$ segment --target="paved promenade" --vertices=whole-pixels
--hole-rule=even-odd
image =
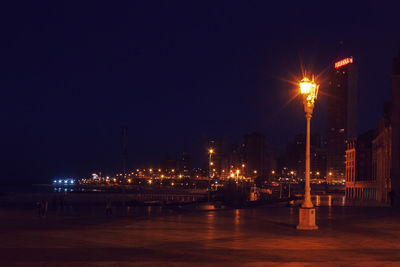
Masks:
[[[33,212],[10,211],[2,210],[0,217],[0,246],[2,266],[14,265],[57,266],[123,266],[127,265],[148,266],[185,266],[189,265],[228,266],[338,266],[400,266],[400,215],[389,208],[345,207],[318,207],[317,219],[320,230],[311,232],[295,230],[299,209],[286,207],[259,207],[249,209],[200,212],[170,212],[166,215],[126,216],[115,215],[111,218],[107,218],[103,215],[72,216],[50,215],[46,218],[37,218]]]

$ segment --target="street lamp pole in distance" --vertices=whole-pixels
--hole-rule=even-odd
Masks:
[[[208,202],[210,202],[211,194],[211,184],[212,168],[212,155],[214,152],[214,151],[211,147],[208,152],[209,152],[209,171],[208,188]]]

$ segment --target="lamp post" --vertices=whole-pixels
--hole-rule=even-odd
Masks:
[[[209,172],[208,189],[208,202],[210,202],[211,186],[212,167],[212,155],[214,152],[214,151],[211,147],[208,152],[209,152]]]
[[[319,228],[315,223],[315,209],[311,201],[310,174],[310,122],[312,115],[315,100],[317,97],[319,85],[314,82],[314,76],[311,81],[307,78],[303,78],[300,82],[300,90],[303,97],[304,110],[307,123],[306,148],[306,155],[305,178],[305,193],[304,200],[299,210],[299,224],[297,225],[297,229],[302,230],[315,230]]]

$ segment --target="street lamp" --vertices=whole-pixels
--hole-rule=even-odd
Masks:
[[[212,167],[213,164],[212,159],[212,155],[214,152],[214,151],[211,147],[208,152],[209,152],[209,172],[208,189],[208,202],[210,202],[211,186]]]
[[[315,100],[317,97],[319,85],[314,82],[314,78],[313,76],[311,81],[307,78],[303,78],[300,82],[300,91],[303,97],[304,110],[307,123],[306,154],[305,179],[305,195],[304,200],[299,210],[299,224],[297,225],[297,229],[302,230],[315,230],[319,228],[315,223],[315,209],[311,201],[310,174],[310,122],[312,115]]]

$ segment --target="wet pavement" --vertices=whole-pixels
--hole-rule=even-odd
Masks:
[[[122,217],[121,212],[108,217],[102,214],[94,216],[49,214],[47,218],[37,218],[33,212],[2,210],[0,214],[0,249],[2,266],[18,264],[24,265],[51,266],[73,265],[98,266],[130,265],[145,266],[167,265],[172,266],[205,265],[261,266],[266,265],[309,266],[400,266],[400,213],[387,208],[369,207],[347,207],[335,206],[317,208],[317,223],[320,229],[316,231],[300,231],[295,229],[298,218],[298,207],[268,206],[254,208],[188,212],[174,210],[163,213],[149,213]]]

